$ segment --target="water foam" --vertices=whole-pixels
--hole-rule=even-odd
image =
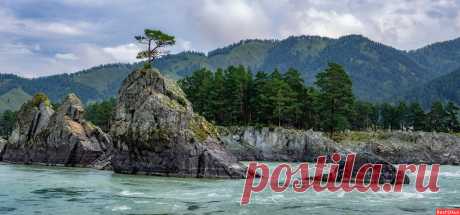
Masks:
[[[131,192],[127,190],[123,190],[123,191],[119,193],[119,195],[124,196],[135,196],[144,195],[144,193],[138,192]]]
[[[112,211],[122,211],[131,210],[131,208],[125,205],[120,205],[122,206],[116,206],[112,208]]]

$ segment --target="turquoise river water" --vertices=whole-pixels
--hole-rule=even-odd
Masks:
[[[437,193],[417,193],[413,185],[406,186],[403,193],[386,193],[382,192],[372,193],[317,192],[294,193],[289,190],[283,193],[273,193],[268,190],[254,195],[250,205],[241,207],[239,202],[243,187],[244,180],[220,180],[176,178],[122,175],[113,173],[109,171],[101,171],[90,169],[0,164],[0,214],[163,214],[260,214],[265,215],[296,214],[388,214],[392,215],[407,214],[435,214],[435,207],[460,208],[460,167],[450,166],[442,166],[439,182],[441,190]]]

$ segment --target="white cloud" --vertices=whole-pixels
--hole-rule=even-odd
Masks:
[[[19,43],[2,43],[4,44],[0,44],[0,54],[5,55],[28,55],[33,53],[32,49],[29,47],[23,44]]]
[[[130,44],[125,44],[112,47],[107,47],[103,48],[103,51],[112,56],[116,61],[123,62],[133,62],[138,61],[140,60],[136,59],[137,54],[140,50],[140,49],[137,45],[133,43],[128,43]]]
[[[77,36],[87,34],[86,30],[91,25],[85,22],[77,21],[71,23],[44,21],[40,21],[29,19],[20,19],[14,16],[10,11],[0,8],[0,18],[1,22],[0,29],[0,33],[11,33],[21,35],[51,36],[49,34],[63,35],[72,36]]]
[[[292,35],[304,34],[325,36],[330,37],[337,38],[337,37],[349,34],[356,34],[366,32],[363,23],[357,18],[351,14],[347,13],[342,14],[335,11],[322,11],[312,8],[309,9],[304,11],[299,11],[293,14],[293,17],[289,17],[292,22],[287,22],[280,28],[281,36],[286,37]]]
[[[31,76],[71,72],[105,63],[136,61],[135,57],[140,47],[135,44],[132,36],[141,32],[145,28],[155,28],[176,36],[177,44],[169,50],[173,53],[189,50],[207,51],[246,39],[254,38],[269,39],[273,38],[282,39],[288,36],[304,34],[338,37],[348,34],[361,34],[374,40],[402,49],[410,49],[419,48],[430,43],[452,39],[460,36],[460,0],[389,0],[383,1],[361,0],[279,0],[275,1],[263,0],[227,0],[200,0],[194,1],[172,0],[167,2],[140,0],[126,1],[54,0],[53,7],[42,7],[34,1],[12,1],[6,5],[0,0],[0,73],[9,72]],[[44,9],[51,10],[44,13],[39,13]]]
[[[227,44],[235,42],[242,39],[268,37],[270,36],[270,21],[262,7],[257,1],[247,1],[239,0],[227,1],[205,0],[197,4],[189,11],[194,11],[193,13],[189,12],[191,24],[193,24],[196,28],[194,29],[203,39],[208,40],[208,43],[213,44],[213,48],[217,48],[215,44]]]
[[[56,53],[55,56],[56,59],[63,60],[77,60],[79,59],[75,54],[71,53]]]

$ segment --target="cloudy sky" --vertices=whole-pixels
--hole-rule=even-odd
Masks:
[[[144,28],[156,28],[176,36],[178,42],[171,51],[195,50],[204,52],[236,42],[242,39],[255,38],[283,39],[291,35],[318,35],[336,38],[348,34],[361,34],[372,39],[404,50],[415,49],[431,43],[460,37],[460,0],[310,0],[192,0],[60,0],[0,0],[0,73],[12,73],[27,77],[34,77],[62,73],[69,73],[100,64],[118,62],[133,62],[138,48],[132,36],[142,32]]]

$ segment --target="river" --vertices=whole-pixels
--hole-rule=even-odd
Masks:
[[[439,183],[441,190],[437,193],[417,193],[413,185],[405,186],[403,193],[363,193],[325,192],[317,193],[310,190],[305,193],[295,193],[288,191],[281,193],[273,193],[268,190],[254,195],[250,204],[246,206],[240,206],[239,200],[241,196],[244,180],[219,180],[122,175],[107,171],[76,168],[15,165],[0,163],[0,214],[152,214],[260,214],[265,215],[296,214],[386,214],[390,215],[409,214],[422,214],[433,215],[436,207],[460,208],[460,167],[454,166],[442,166],[440,176]]]

